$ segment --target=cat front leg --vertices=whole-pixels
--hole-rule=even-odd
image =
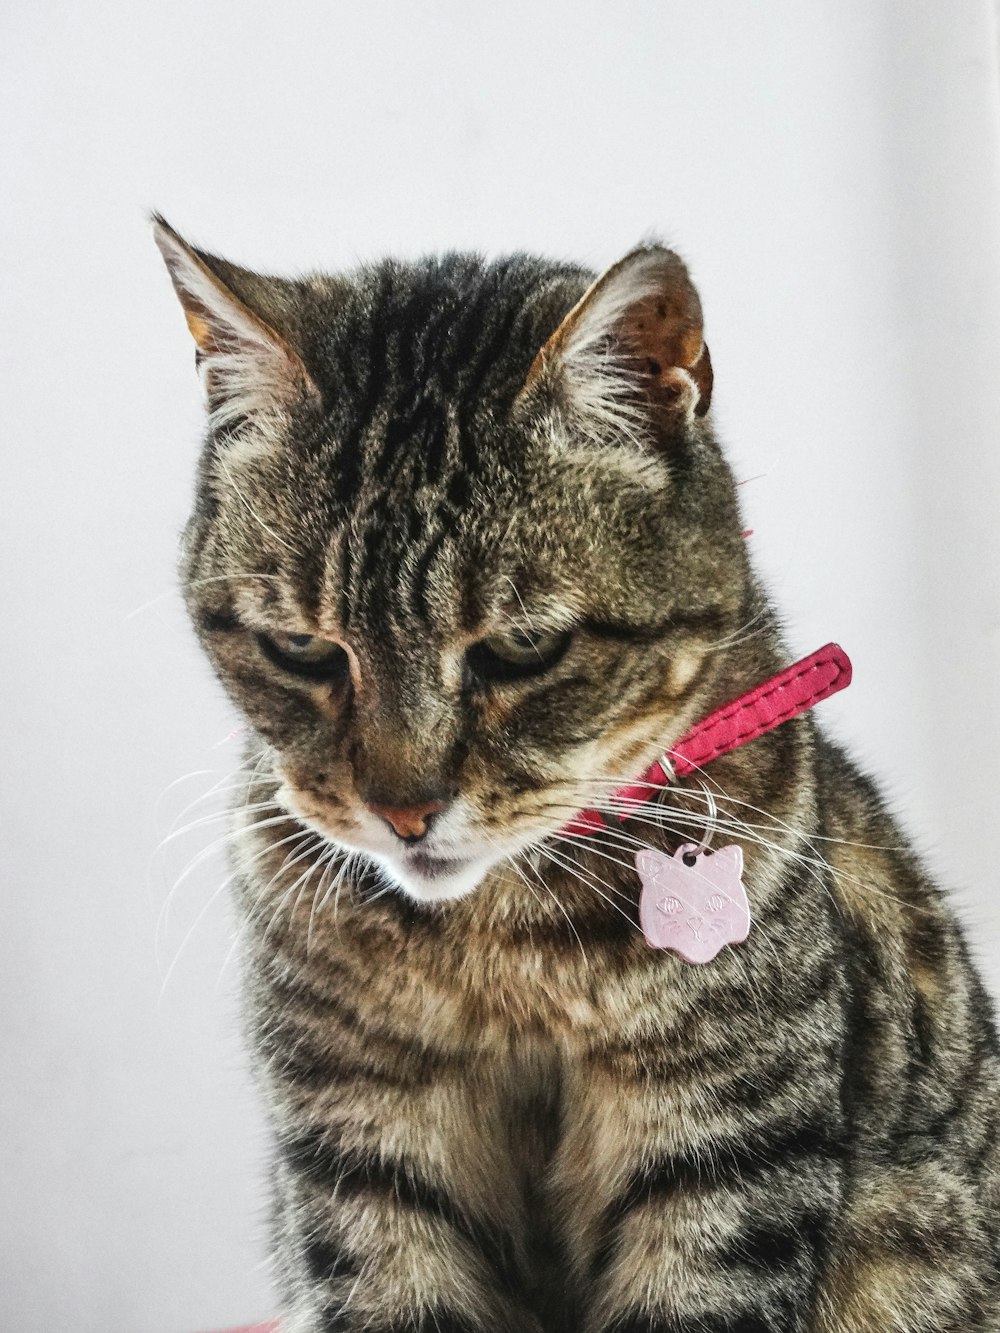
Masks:
[[[278,1256],[286,1293],[281,1333],[541,1333],[540,1325],[525,1309],[522,1256],[518,1253],[516,1205],[501,1171],[504,1155],[501,1137],[487,1142],[491,1118],[485,1089],[464,1084],[456,1070],[420,1087],[374,1089],[355,1067],[350,1089],[331,1087],[305,1110],[286,1103],[279,1128],[276,1185],[279,1197]],[[498,1174],[491,1188],[486,1180],[494,1170]],[[376,1062],[371,1062],[366,1073],[371,1080]]]
[[[555,1187],[567,1228],[578,1288],[589,1293],[582,1333],[811,1333],[817,1285],[839,1210],[844,1178],[839,1101],[829,1097],[818,1070],[812,1088],[797,1085],[790,1097],[776,1096],[773,1105],[748,1108],[747,1082],[734,1075],[727,1090],[704,1069],[696,1075],[647,1051],[606,1052],[603,1068],[592,1067],[571,1100],[566,1137],[555,1165]]]

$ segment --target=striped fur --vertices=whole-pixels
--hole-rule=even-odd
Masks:
[[[221,679],[252,725],[233,820],[248,1028],[275,1134],[275,1249],[286,1333],[980,1333],[1000,1328],[1000,1056],[990,1005],[948,904],[915,860],[869,781],[803,717],[706,769],[729,839],[742,845],[755,924],[747,941],[701,969],[646,947],[638,928],[633,850],[700,837],[698,783],[680,784],[645,814],[585,845],[556,837],[568,816],[632,776],[694,721],[788,661],[773,615],[747,563],[733,481],[704,414],[712,384],[697,300],[676,255],[646,246],[594,287],[587,272],[523,256],[489,263],[461,254],[410,265],[387,262],[340,278],[264,279],[190,248],[170,231],[171,276],[208,347],[265,358],[265,379],[219,378],[182,565],[192,620]],[[476,646],[508,626],[573,634],[549,670],[505,682],[476,677]],[[466,868],[421,879],[369,806],[408,806],[443,797],[426,845]],[[260,634],[311,634],[344,645],[345,672],[328,682],[295,676],[261,650]],[[249,310],[254,348],[233,346],[233,330]]]

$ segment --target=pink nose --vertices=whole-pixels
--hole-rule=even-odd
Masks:
[[[445,801],[435,800],[420,805],[405,807],[398,807],[369,802],[367,808],[388,823],[400,838],[409,842],[418,840],[426,834],[431,817],[445,808]]]

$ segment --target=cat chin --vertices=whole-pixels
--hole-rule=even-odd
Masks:
[[[465,897],[480,885],[493,864],[492,860],[450,861],[427,857],[404,864],[369,852],[368,854],[388,879],[408,896],[422,903],[444,902]]]

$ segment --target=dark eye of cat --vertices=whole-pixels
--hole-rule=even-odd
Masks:
[[[259,644],[266,657],[276,665],[295,674],[320,681],[333,681],[346,677],[348,668],[347,654],[340,645],[332,641],[308,634],[277,633],[269,634],[262,633],[257,636]]]
[[[565,653],[573,636],[567,631],[531,631],[512,629],[488,637],[473,645],[467,652],[467,665],[473,676],[481,681],[501,681],[528,677],[542,673],[554,665]]]

